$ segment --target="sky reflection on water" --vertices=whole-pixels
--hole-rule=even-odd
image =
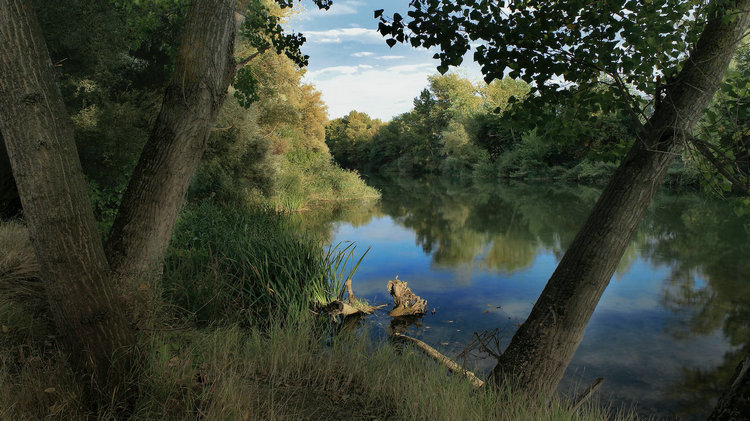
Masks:
[[[736,216],[729,203],[707,202],[694,196],[660,194],[640,228],[591,319],[584,338],[559,388],[564,394],[588,385],[597,377],[606,377],[600,397],[620,405],[636,404],[639,414],[696,419],[703,417],[750,343],[750,289],[746,283],[750,270],[746,257],[750,251],[748,219]],[[599,193],[596,189],[560,185],[458,186],[438,182],[420,183],[400,184],[391,182],[378,185],[384,197],[377,205],[338,211],[331,217],[316,216],[317,222],[327,220],[332,242],[355,241],[361,249],[372,247],[354,277],[356,294],[378,304],[391,302],[385,284],[397,275],[437,310],[407,331],[453,357],[470,341],[473,332],[499,328],[506,346],[516,327],[526,316]],[[383,313],[370,322],[387,327],[390,319]],[[480,371],[492,368],[492,361],[473,361]]]

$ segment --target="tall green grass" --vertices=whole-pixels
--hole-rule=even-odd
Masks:
[[[201,326],[212,323],[232,323],[249,324],[253,320],[264,320],[274,314],[285,314],[289,309],[306,308],[312,303],[324,304],[341,296],[344,281],[352,276],[361,259],[352,268],[356,247],[352,244],[345,246],[339,245],[326,249],[318,239],[300,232],[287,216],[268,208],[222,207],[208,200],[196,205],[187,207],[182,213],[166,259],[163,285],[166,300],[191,317]]]

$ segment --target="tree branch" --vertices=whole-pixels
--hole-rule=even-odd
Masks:
[[[709,149],[708,145],[703,141],[694,137],[690,139],[690,143],[694,146],[696,150],[708,160],[719,173],[732,183],[732,185],[745,194],[745,195],[750,196],[750,190],[738,179],[723,166],[721,160],[714,155]]]
[[[394,333],[393,335],[398,338],[413,343],[429,356],[447,367],[452,372],[462,374],[468,378],[474,388],[478,388],[483,386],[484,382],[473,373],[463,368],[455,362],[422,341],[412,337],[398,333]]]
[[[252,60],[262,53],[259,51],[257,51],[244,59],[236,63],[235,68],[235,73],[237,72],[250,62]]]

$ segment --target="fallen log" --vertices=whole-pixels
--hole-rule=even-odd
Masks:
[[[426,354],[438,362],[444,365],[452,372],[465,375],[475,389],[483,386],[484,382],[473,373],[463,368],[458,364],[430,346],[422,341],[412,337],[399,333],[394,333],[393,336],[400,339],[413,343]]]
[[[394,301],[394,308],[388,313],[392,317],[415,316],[424,315],[426,311],[427,301],[414,294],[408,287],[406,282],[400,281],[397,275],[394,280],[390,280],[387,285],[388,290]]]

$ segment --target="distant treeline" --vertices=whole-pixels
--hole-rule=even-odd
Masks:
[[[629,110],[609,98],[601,88],[601,100],[595,108],[581,106],[580,96],[598,94],[572,88],[565,101],[549,101],[545,98],[528,95],[529,87],[525,82],[508,78],[490,83],[476,83],[453,74],[430,76],[428,85],[414,101],[414,108],[386,123],[356,111],[330,122],[326,128],[326,142],[335,159],[344,167],[370,172],[418,175],[431,173],[457,177],[564,180],[578,182],[603,182],[608,179],[635,140],[639,122],[646,116],[633,116]],[[744,104],[749,99],[750,65],[748,49],[740,50],[720,92],[695,133],[707,144],[724,153],[738,172],[747,174],[750,116]],[[665,183],[674,187],[704,187],[711,190],[731,190],[729,182],[710,168],[704,157],[688,147],[672,165]],[[634,92],[634,100],[647,102]]]

